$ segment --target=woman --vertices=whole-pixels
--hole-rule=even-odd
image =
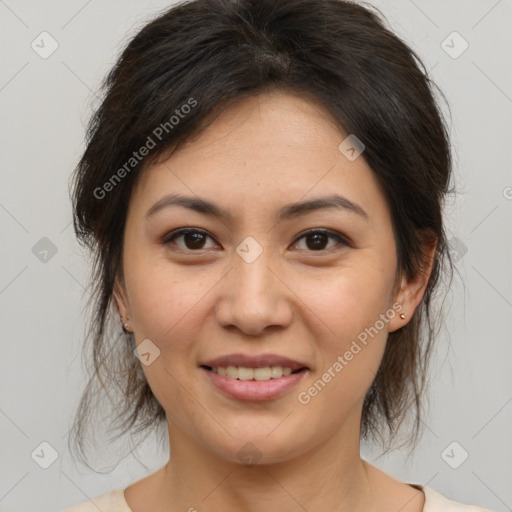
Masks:
[[[451,271],[441,210],[452,172],[448,136],[421,60],[368,9],[341,0],[197,0],[177,5],[144,27],[129,44],[105,81],[106,97],[91,122],[86,148],[75,174],[74,202],[75,226],[79,239],[91,248],[95,257],[96,313],[90,336],[94,344],[94,375],[80,403],[74,440],[82,447],[93,393],[116,386],[123,390],[116,419],[124,432],[166,426],[172,455],[165,466],[138,482],[67,510],[82,511],[247,510],[370,510],[407,512],[481,509],[452,501],[428,487],[398,481],[360,458],[360,438],[392,442],[407,415],[413,419],[411,440],[417,439],[426,368],[439,318],[430,303],[444,274]],[[117,336],[108,331],[113,310],[119,319]]]

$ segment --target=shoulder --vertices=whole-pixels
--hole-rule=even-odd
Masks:
[[[124,491],[122,488],[117,490],[113,490],[106,494],[96,497],[73,506],[62,511],[63,512],[98,512],[99,509],[103,512],[132,512],[128,506],[124,497]]]
[[[422,512],[491,512],[493,511],[476,506],[464,504],[450,499],[436,491],[428,487],[422,486],[414,486],[416,487],[420,487],[423,491],[425,495],[425,504]]]

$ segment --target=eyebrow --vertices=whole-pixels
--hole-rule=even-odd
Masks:
[[[276,216],[277,220],[281,221],[295,218],[308,213],[320,210],[333,208],[340,209],[357,214],[367,219],[368,215],[362,207],[343,196],[337,195],[331,195],[310,200],[288,204],[282,207],[278,212]],[[153,205],[146,213],[146,218],[150,217],[162,210],[174,206],[180,206],[210,216],[219,218],[225,220],[232,220],[232,215],[225,209],[207,200],[196,197],[190,197],[177,194],[170,194],[162,198]]]

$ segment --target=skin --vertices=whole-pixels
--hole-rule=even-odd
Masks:
[[[124,497],[133,512],[173,510],[228,511],[365,510],[415,512],[423,510],[424,493],[389,476],[361,459],[359,429],[363,399],[382,360],[388,334],[406,324],[423,296],[430,270],[410,282],[397,276],[396,251],[389,208],[371,170],[362,156],[351,162],[337,148],[347,135],[316,101],[275,90],[243,100],[222,113],[206,131],[190,141],[166,161],[148,168],[133,193],[128,210],[123,253],[123,275],[119,277],[115,297],[120,314],[127,316],[137,344],[148,338],[160,349],[160,356],[143,369],[155,396],[166,411],[172,457],[163,468],[126,488]],[[220,393],[198,367],[200,362],[237,351],[248,354],[276,353],[307,363],[309,370],[297,387],[278,400],[255,402],[235,400]],[[297,394],[313,385],[367,326],[371,326],[398,302],[407,319],[395,315],[342,370],[306,406],[298,402]],[[341,194],[365,210],[367,218],[344,209],[324,209],[277,223],[274,215],[285,204],[332,194]],[[232,219],[222,220],[178,206],[167,207],[147,218],[148,209],[170,192],[204,198],[230,211]],[[248,264],[235,250],[248,235],[254,238],[264,251],[254,262]],[[201,229],[209,234],[196,245],[182,236],[164,244],[164,236],[183,226]],[[330,229],[350,239],[350,246],[332,238],[320,238],[318,250],[302,232],[312,229]],[[237,455],[248,441],[256,447],[262,458],[253,466],[243,465]]]

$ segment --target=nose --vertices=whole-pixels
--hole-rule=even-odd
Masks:
[[[286,285],[284,277],[279,275],[279,266],[274,263],[268,255],[269,251],[264,250],[256,260],[249,263],[236,253],[234,253],[231,270],[223,277],[219,290],[220,296],[215,309],[219,324],[226,328],[237,329],[250,336],[257,336],[272,328],[284,328],[291,323],[293,315],[291,298],[293,294]]]

